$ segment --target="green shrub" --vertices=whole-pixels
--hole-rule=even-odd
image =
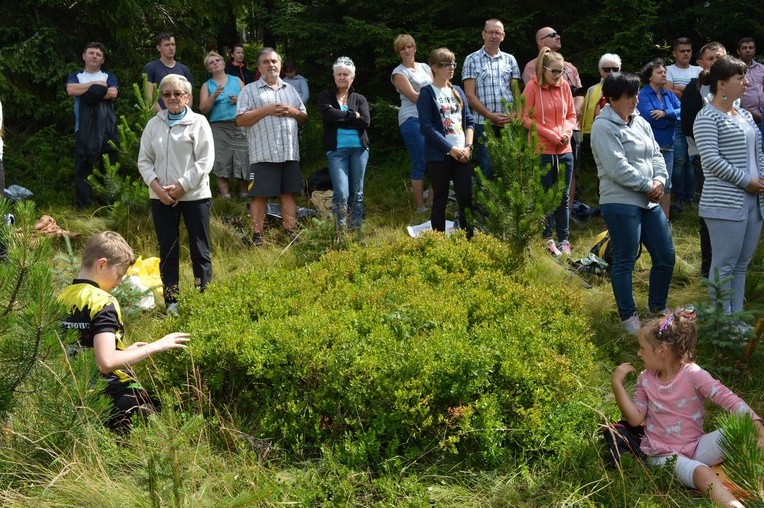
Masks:
[[[190,353],[217,403],[229,403],[252,422],[251,432],[300,457],[313,456],[323,449],[349,464],[375,467],[385,460],[449,457],[478,465],[497,465],[513,453],[537,456],[577,442],[583,425],[593,425],[594,415],[584,405],[596,405],[597,395],[584,389],[581,380],[593,375],[595,355],[579,296],[565,287],[548,287],[522,282],[508,247],[484,234],[469,242],[460,234],[450,239],[434,234],[374,248],[351,246],[348,250],[328,253],[320,261],[299,269],[272,269],[231,279],[224,287],[212,285],[204,295],[190,294],[181,307],[182,328],[193,335]],[[168,355],[162,359],[169,381],[181,385],[187,377],[185,364]],[[164,326],[178,328],[178,323],[170,322]]]

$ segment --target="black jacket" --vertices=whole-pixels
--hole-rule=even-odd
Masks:
[[[367,129],[370,124],[370,116],[368,103],[365,97],[357,92],[351,87],[348,96],[348,111],[342,111],[336,97],[337,87],[335,86],[320,93],[318,99],[319,107],[324,127],[323,144],[326,151],[337,150],[337,128],[357,129],[361,144],[364,148],[368,148],[369,144]],[[360,117],[356,118],[356,112],[360,113]]]

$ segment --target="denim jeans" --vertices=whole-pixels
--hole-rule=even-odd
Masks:
[[[649,278],[648,307],[650,311],[659,311],[665,308],[675,260],[674,244],[667,220],[660,206],[655,206],[649,209],[627,204],[608,203],[600,205],[603,217],[607,225],[613,250],[613,265],[611,271],[611,283],[620,319],[626,320],[636,313],[637,309],[633,296],[632,285],[632,277],[640,242],[644,245],[651,257],[652,265]]]
[[[661,148],[661,154],[664,160],[668,174],[667,180],[664,186],[664,193],[670,193],[672,186],[672,181],[674,158],[674,154],[673,147],[668,149]]]
[[[563,192],[562,201],[552,214],[548,215],[545,220],[545,228],[543,234],[543,238],[550,238],[552,233],[552,227],[554,227],[560,242],[569,239],[569,229],[570,209],[568,204],[573,170],[574,160],[572,152],[558,155],[542,154],[541,156],[540,163],[542,170],[551,165],[549,171],[542,177],[541,182],[545,190],[549,189],[559,180],[559,166],[564,164],[565,172],[565,187]]]
[[[328,164],[333,187],[333,211],[339,226],[351,229],[360,229],[362,224],[363,210],[363,193],[364,177],[369,155],[369,148],[342,148],[327,152]]]
[[[420,131],[420,125],[418,117],[409,117],[399,128],[411,161],[411,166],[410,179],[415,180],[424,180],[426,163],[424,150],[425,144],[425,140]]]
[[[486,144],[485,132],[485,128],[484,124],[475,123],[474,130],[474,136],[475,154],[476,162],[485,177],[490,180],[494,179],[495,175]],[[501,129],[493,126],[494,133],[497,137],[501,135]]]
[[[694,201],[695,191],[695,174],[688,155],[688,149],[687,140],[681,129],[681,124],[677,121],[675,131],[674,154],[672,182],[672,186],[675,200],[681,202],[689,202]]]

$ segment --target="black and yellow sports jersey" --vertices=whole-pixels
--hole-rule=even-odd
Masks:
[[[111,294],[99,288],[95,282],[84,279],[75,279],[72,284],[66,287],[58,297],[58,301],[67,307],[68,315],[62,323],[65,330],[77,330],[79,348],[93,348],[93,340],[96,333],[115,333],[116,349],[121,350],[125,349],[122,339],[124,331],[119,303]],[[107,381],[107,392],[125,384],[137,384],[134,374],[129,368],[122,368],[103,375]]]

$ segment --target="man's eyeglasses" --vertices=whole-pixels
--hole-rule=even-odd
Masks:
[[[561,75],[563,71],[562,69],[553,69],[546,67],[543,68],[545,69],[551,73],[553,74],[551,75],[557,76]]]
[[[621,68],[617,67],[602,67],[602,69],[603,71],[608,73],[613,72],[619,72]]]
[[[504,36],[504,32],[503,31],[491,30],[493,31],[484,30],[484,32],[490,36],[494,36],[499,37]]]
[[[546,35],[541,38],[542,40],[546,38],[554,38],[558,36],[559,35],[558,32],[554,31]]]
[[[456,68],[457,66],[458,65],[454,62],[440,62],[438,65],[441,67],[445,67]]]
[[[172,97],[179,98],[187,94],[184,92],[178,91],[174,91],[176,92],[163,92],[162,95],[163,98],[170,98]]]

